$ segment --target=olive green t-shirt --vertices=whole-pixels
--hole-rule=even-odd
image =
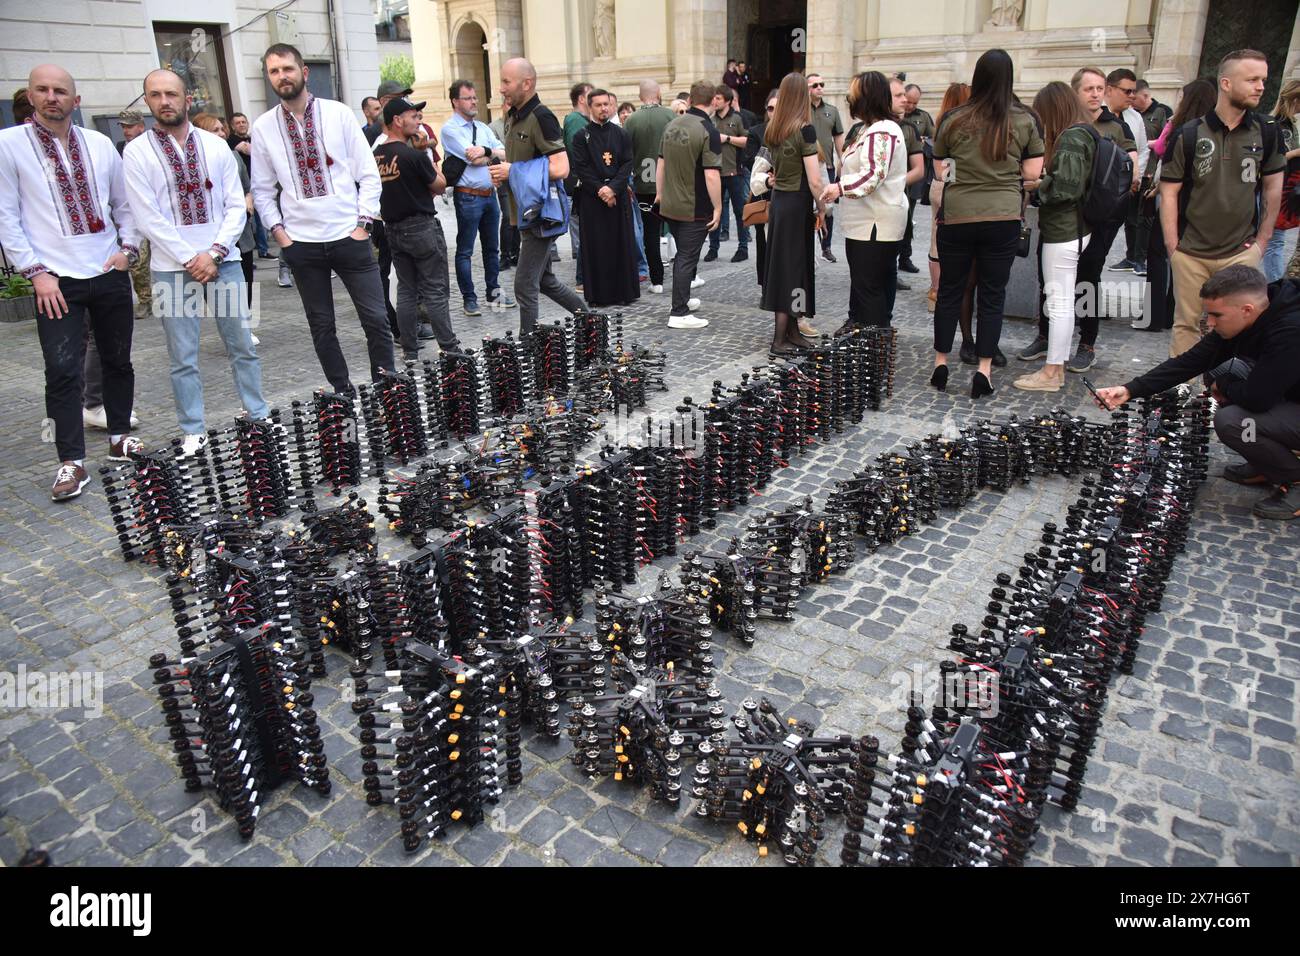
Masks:
[[[811,107],[811,122],[816,134],[816,141],[821,147],[827,166],[832,169],[838,165],[835,150],[834,137],[844,132],[839,112],[836,107],[823,100],[820,106]]]
[[[1258,231],[1256,193],[1260,177],[1283,173],[1285,166],[1282,137],[1276,137],[1277,147],[1265,156],[1262,123],[1268,120],[1249,111],[1234,129],[1229,130],[1213,110],[1198,122],[1191,183],[1185,182],[1185,145],[1181,135],[1171,135],[1163,160],[1161,182],[1180,182],[1192,192],[1186,199],[1185,225],[1177,249],[1194,257],[1215,259],[1228,257],[1241,250]]]
[[[903,133],[906,150],[906,155],[909,157],[913,155],[924,153],[924,146],[915,126],[908,122],[900,120],[898,124]]]
[[[565,150],[562,128],[553,113],[535,95],[521,107],[509,110],[505,118],[504,141],[507,162],[514,163],[533,159]],[[517,224],[518,217],[512,192],[506,189],[511,224]]]
[[[935,124],[933,118],[926,110],[919,108],[914,111],[905,115],[900,125],[907,124],[913,127],[919,137],[932,139],[935,133]]]
[[[746,129],[743,119],[737,110],[731,109],[725,117],[714,116],[713,123],[721,137],[732,136],[746,136]],[[738,171],[738,161],[739,149],[735,146],[721,141],[721,176],[728,176],[735,175]]]
[[[706,186],[705,170],[721,168],[721,144],[718,132],[705,113],[693,106],[686,113],[675,117],[665,128],[661,142],[659,155],[664,161],[664,180],[660,194],[660,213],[663,218],[679,221],[710,221],[714,211]]]
[[[816,155],[818,145],[816,129],[811,124],[803,126],[777,145],[769,147],[773,170],[773,187],[774,191],[793,192],[799,191],[803,182],[804,172],[803,157]]]
[[[1010,113],[1010,140],[1006,157],[998,162],[985,157],[981,148],[980,131],[969,126],[952,135],[952,120],[970,107],[963,105],[945,113],[936,132],[933,151],[934,158],[948,161],[949,167],[944,189],[942,210],[943,222],[947,224],[984,221],[1017,220],[1021,218],[1021,161],[1044,155],[1044,145],[1038,120],[1026,109],[1013,107]]]
[[[1123,118],[1111,113],[1104,105],[1098,117],[1092,124],[1101,137],[1113,140],[1124,152],[1136,152],[1136,144],[1134,136]]]
[[[657,189],[656,180],[656,169],[664,130],[675,117],[673,111],[661,105],[653,104],[643,104],[625,121],[624,128],[631,140],[634,160],[633,175],[634,191],[641,195],[654,195]]]

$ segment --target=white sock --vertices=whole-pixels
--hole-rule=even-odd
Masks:
[[[125,436],[124,434],[116,434],[114,435],[110,435],[110,443],[115,444],[119,443]]]
[[[74,460],[72,463],[79,467],[84,467],[84,460],[78,459],[80,460]]]

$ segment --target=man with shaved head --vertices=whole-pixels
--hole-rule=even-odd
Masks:
[[[541,104],[535,91],[537,75],[533,65],[525,58],[512,58],[502,66],[499,83],[501,94],[510,108],[506,116],[505,139],[506,161],[491,166],[489,170],[493,184],[508,182],[511,165],[543,157],[547,158],[550,183],[565,179],[569,172],[569,164],[560,123],[549,109]],[[519,255],[515,273],[515,294],[520,310],[520,329],[525,334],[535,328],[539,312],[539,293],[543,293],[571,313],[586,309],[583,300],[562,284],[552,271],[550,256],[554,241],[553,237],[542,237],[536,228],[521,228]],[[512,193],[507,204],[511,224],[520,225],[519,212]]]
[[[182,433],[181,457],[191,457],[207,444],[202,385],[198,362],[201,321],[205,311],[211,313],[230,361],[236,392],[251,420],[266,419],[270,413],[262,394],[260,362],[254,348],[242,259],[237,243],[248,216],[235,155],[221,137],[192,126],[187,115],[193,101],[181,77],[167,68],[148,73],[143,83],[144,101],[156,121],[153,130],[127,144],[124,156],[127,193],[141,231],[150,240],[152,280],[157,292],[156,307],[167,340],[174,400]]]
[[[104,403],[110,435],[108,460],[127,460],[144,445],[129,435],[135,377],[130,358],[134,321],[128,270],[138,256],[139,235],[127,201],[121,158],[111,140],[96,131],[72,126],[72,115],[80,101],[73,78],[59,66],[45,65],[31,70],[28,89],[35,113],[27,124],[0,131],[0,244],[19,271],[32,282],[35,293],[38,333],[45,361],[46,430],[51,427],[60,462],[51,492],[51,500],[62,501],[78,496],[90,479],[84,464],[83,374],[87,329],[96,339],[103,369]]]
[[[643,247],[649,269],[650,291],[654,294],[663,294],[664,272],[660,244],[662,221],[653,207],[657,184],[656,178],[657,162],[664,129],[675,117],[674,112],[662,105],[660,86],[655,80],[641,80],[639,92],[641,104],[625,123],[624,128],[632,143],[633,161],[632,182],[643,219]]]

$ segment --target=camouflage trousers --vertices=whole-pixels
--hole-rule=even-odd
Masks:
[[[151,314],[152,308],[152,297],[150,267],[150,252],[148,240],[141,240],[138,261],[130,270],[132,284],[140,303],[140,309],[145,314]]]

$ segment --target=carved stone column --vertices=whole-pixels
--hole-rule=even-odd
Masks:
[[[1157,16],[1149,66],[1144,75],[1157,98],[1171,105],[1176,102],[1178,90],[1197,75],[1210,4],[1210,0],[1162,0]]]

